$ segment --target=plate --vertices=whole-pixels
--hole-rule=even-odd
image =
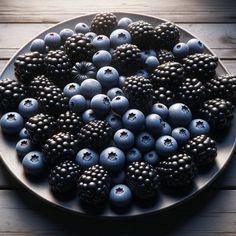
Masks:
[[[78,214],[87,216],[112,217],[122,218],[125,217],[141,216],[141,215],[157,213],[168,209],[180,204],[196,195],[210,184],[222,171],[231,158],[234,150],[236,134],[236,110],[234,113],[234,119],[229,129],[225,131],[223,137],[217,137],[217,142],[218,154],[216,160],[216,164],[208,171],[197,176],[195,183],[192,187],[178,194],[172,194],[165,192],[160,192],[154,202],[142,203],[136,202],[128,209],[122,212],[118,212],[111,208],[108,204],[96,210],[92,209],[87,209],[80,204],[77,196],[74,196],[69,199],[60,199],[53,195],[49,188],[46,178],[42,181],[36,181],[25,176],[20,160],[17,156],[15,150],[15,145],[17,141],[6,137],[0,131],[0,146],[1,158],[6,167],[9,171],[24,187],[41,200],[46,202],[61,209]],[[64,21],[46,30],[32,39],[39,38],[43,38],[48,33],[53,31],[58,32],[64,28],[73,28],[79,22],[90,23],[95,14],[91,14]],[[14,62],[16,57],[20,54],[28,52],[31,41],[30,41],[15,54],[6,66],[1,75],[1,79],[9,77],[10,78],[14,78]],[[130,18],[133,20],[143,20],[149,22],[155,26],[165,21],[159,18],[143,15],[127,13],[115,13],[118,19],[125,16]],[[185,42],[191,38],[195,38],[192,34],[180,27],[181,41]],[[217,74],[224,74],[229,73],[220,61],[217,70]],[[205,52],[207,53],[214,54],[207,46]]]

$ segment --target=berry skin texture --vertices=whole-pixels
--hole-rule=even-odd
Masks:
[[[175,57],[172,52],[164,49],[160,49],[157,54],[157,56],[156,54],[158,60],[160,64],[164,64],[168,62],[175,61]]]
[[[81,83],[80,92],[80,94],[84,96],[85,98],[90,99],[96,95],[101,93],[102,91],[102,87],[99,81],[98,81],[94,79],[87,79]]]
[[[126,129],[119,129],[114,135],[114,142],[117,147],[123,150],[127,150],[131,148],[134,144],[135,142],[135,138],[134,134],[130,131]]]
[[[111,108],[114,113],[119,115],[122,116],[129,108],[129,102],[127,98],[123,96],[117,96],[113,98],[111,102]]]
[[[200,119],[195,119],[191,121],[188,127],[188,129],[192,137],[193,137],[204,134],[206,135],[209,134],[210,130],[210,127],[207,121]]]
[[[153,150],[148,152],[144,155],[143,159],[144,161],[153,166],[156,167],[159,162],[159,158],[155,150]]]
[[[176,99],[176,94],[172,91],[173,90],[165,87],[159,87],[155,89],[154,90],[153,97],[153,101],[154,105],[156,103],[161,103],[167,105],[165,106],[170,106],[175,103]]]
[[[92,40],[92,44],[96,49],[97,50],[108,50],[110,47],[110,40],[107,36],[103,35],[99,35],[97,36]]]
[[[115,132],[120,129],[122,128],[122,122],[120,117],[112,113],[111,113],[106,117],[105,121],[106,120],[111,127],[113,132]]]
[[[119,74],[117,70],[113,67],[109,66],[105,66],[105,67],[100,68],[97,73],[97,79],[101,84],[104,89],[110,89],[114,87],[117,87],[118,85],[119,78]]]
[[[71,37],[74,33],[74,31],[68,28],[65,28],[61,30],[59,34],[61,38],[62,43],[64,43],[67,39],[67,38]]]
[[[112,58],[111,54],[108,52],[104,50],[100,50],[96,52],[93,56],[92,60],[95,66],[99,68],[106,66],[109,66],[111,64]]]
[[[174,129],[173,128],[171,135],[177,142],[179,146],[181,146],[188,142],[189,138],[190,140],[190,135],[189,131],[186,128],[182,127],[178,127]]]
[[[87,148],[84,148],[78,152],[76,156],[76,160],[75,160],[78,165],[83,169],[87,169],[93,166],[98,164],[99,160],[99,156],[98,153],[97,153],[91,149]]]
[[[127,17],[125,17],[121,18],[118,22],[118,28],[119,28],[127,30],[129,25],[129,24],[133,22],[132,19],[131,19]]]
[[[126,159],[128,164],[132,163],[133,162],[140,162],[142,159],[142,154],[139,149],[135,148],[133,148],[129,150],[126,154]]]
[[[190,39],[187,43],[187,44],[189,48],[189,53],[192,54],[199,53],[203,53],[204,51],[204,46],[202,42],[200,40],[193,38],[194,39]]]
[[[147,73],[149,72],[143,69],[138,70],[135,74],[137,76],[141,76],[147,79],[149,79],[150,75],[151,74]]]
[[[91,121],[96,120],[96,117],[94,111],[91,109],[87,109],[82,115],[83,122],[87,124],[88,123]]]
[[[59,48],[61,44],[61,39],[60,35],[54,32],[51,32],[47,34],[44,39],[45,43],[50,49],[55,50]]]
[[[160,65],[160,64],[157,58],[153,56],[149,56],[146,60],[145,62],[145,66],[147,69],[147,70],[151,72],[152,71],[158,66]]]
[[[136,137],[136,146],[140,151],[146,153],[144,152],[148,152],[150,151],[154,148],[155,140],[153,137],[153,136],[146,132],[143,132],[139,134]]]
[[[72,96],[76,95],[80,93],[80,85],[76,83],[70,83],[66,85],[63,90],[64,95],[68,97],[69,98],[74,97]]]
[[[69,106],[72,111],[79,114],[83,113],[86,109],[87,108],[87,104],[86,100],[83,96],[78,94],[79,95],[74,95],[74,96],[70,98],[69,102]]]
[[[155,114],[149,114],[146,118],[145,125],[146,123],[146,128],[148,132],[156,137],[160,135],[162,130],[162,119],[159,115]]]
[[[24,138],[24,139],[19,140],[16,145],[16,152],[19,157],[23,157],[28,153],[33,150],[33,147],[30,139],[28,139]]]
[[[112,48],[116,48],[118,46],[123,45],[121,44],[131,43],[131,37],[130,33],[126,30],[122,29],[118,29],[116,30],[115,30],[111,33],[110,38],[110,43]]]
[[[162,129],[161,134],[162,136],[167,135],[171,135],[172,129],[170,125],[166,122],[163,121],[161,124],[162,124]]]
[[[93,97],[91,101],[91,107],[95,114],[95,115],[103,117],[109,114],[109,113],[111,109],[110,99],[107,95],[103,94],[98,94]]]
[[[84,35],[90,40],[91,43],[93,40],[97,35],[97,34],[93,32],[89,32]]]
[[[168,109],[164,104],[160,103],[157,103],[153,104],[153,105],[151,109],[151,113],[159,115],[162,119],[166,119],[168,117],[168,113],[169,113]]]
[[[31,44],[30,46],[30,50],[31,52],[35,52],[35,51],[40,53],[43,54],[46,52],[46,45],[44,40],[42,39],[34,39]]]
[[[30,138],[28,131],[27,132],[26,128],[25,128],[21,129],[21,131],[19,133],[19,138],[22,139],[26,139]]]
[[[152,57],[157,57],[157,54],[155,50],[151,49],[145,49],[147,50],[142,50],[141,53],[141,61],[144,63],[147,59],[149,57],[154,56]]]
[[[19,112],[24,118],[28,118],[35,115],[39,112],[39,104],[37,100],[33,98],[27,98],[23,100],[22,100],[19,105],[18,108]]]
[[[81,22],[77,24],[76,24],[75,28],[75,32],[77,33],[81,33],[85,34],[89,32],[90,30],[88,25],[82,22]]]
[[[110,88],[112,89],[108,90],[107,95],[111,100],[118,96],[124,96],[124,94],[122,90],[123,89],[117,88]]]
[[[177,58],[182,58],[186,57],[189,53],[189,46],[187,44],[183,43],[179,43],[175,45],[173,49],[173,55]]]

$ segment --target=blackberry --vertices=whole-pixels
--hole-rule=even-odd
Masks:
[[[195,163],[198,167],[203,167],[208,166],[208,165],[213,163],[217,155],[217,149],[215,141],[209,137],[205,135],[199,135],[188,141],[188,142],[183,148],[183,149],[185,153],[193,158]]]
[[[53,192],[58,193],[64,193],[71,192],[76,189],[77,183],[80,173],[80,169],[78,165],[72,161],[67,160],[57,165],[52,169],[51,169],[48,177],[48,181],[51,188]]]
[[[215,76],[215,71],[217,67],[218,63],[218,58],[215,56],[208,54],[192,54],[194,55],[190,55],[185,58],[182,59],[182,64],[184,68],[186,75],[193,78],[195,77],[200,80],[202,81],[206,81]]]
[[[196,108],[205,101],[206,95],[206,89],[202,83],[197,79],[195,78],[187,78],[183,80],[183,81],[179,86],[177,89],[177,90],[176,94],[179,100],[190,107],[191,108]]]
[[[30,119],[26,122],[25,127],[28,132],[31,139],[34,144],[42,146],[48,137],[49,138],[54,132],[56,128],[56,122],[54,117],[50,116],[47,114],[40,113],[30,118],[28,118]]]
[[[206,81],[205,86],[207,90],[207,94],[209,98],[222,98],[232,102],[234,104],[236,104],[236,76],[234,75],[223,75],[218,77],[212,78],[207,82]]]
[[[151,165],[145,162],[133,162],[133,163],[129,165],[127,169],[126,176],[127,185],[133,190],[135,195],[139,198],[143,199],[147,199],[152,198],[156,196],[158,192],[160,183],[159,178],[159,176],[155,168]]]
[[[142,20],[139,20],[128,25],[128,31],[130,32],[132,39],[132,43],[136,45],[140,48],[143,49],[147,49],[152,48],[155,37],[155,31],[153,26],[149,23]]]
[[[44,55],[43,55],[38,52],[31,52],[21,55],[19,55],[16,59],[14,63],[15,71],[16,78],[21,82],[25,84],[28,84],[35,76],[43,74],[44,70]]]
[[[85,80],[89,78],[95,78],[97,70],[93,63],[89,62],[82,61],[82,62],[78,63],[80,62],[75,63],[71,71],[71,75],[73,80],[78,83],[80,83]]]
[[[233,118],[233,114],[234,108],[233,104],[229,101],[219,98],[215,98],[217,99],[213,99],[205,101],[200,107],[198,113],[198,115],[207,121],[213,129],[223,129],[229,126],[231,121]]]
[[[26,99],[26,90],[24,85],[19,83],[18,81],[8,78],[0,80],[0,110],[1,112],[10,111],[15,111],[18,109],[18,105],[25,97]]]
[[[105,121],[98,120],[95,120],[91,121],[82,127],[80,131],[77,136],[78,136],[79,143],[81,147],[90,147],[95,149],[96,150],[101,150],[109,144],[112,137],[112,129],[109,124]]]
[[[53,166],[65,160],[74,160],[78,150],[79,146],[78,147],[78,142],[74,135],[68,133],[61,132],[56,134],[46,140],[44,146],[43,144],[42,150],[44,155],[44,159],[45,163],[49,166]]]
[[[178,29],[176,25],[170,22],[164,22],[156,27],[155,29],[156,37],[156,44],[157,48],[162,49],[172,50],[174,46],[178,43],[179,43],[180,35],[179,29]]]
[[[180,63],[176,62],[167,62],[167,63],[160,65],[154,70],[150,77],[150,79],[153,85],[154,89],[158,89],[158,87],[165,86],[163,87],[173,88],[180,84],[182,81],[184,77],[184,69]]]
[[[157,53],[157,58],[160,64],[162,64],[172,61],[176,60],[175,59],[175,58],[171,51],[166,50],[164,49],[160,49]]]
[[[160,161],[157,167],[158,174],[160,175],[160,180],[163,187],[172,188],[178,188],[187,186],[192,183],[197,173],[197,169],[192,157],[184,153],[180,153],[169,157],[164,160]]]
[[[123,87],[123,91],[126,96],[129,100],[130,105],[134,108],[137,108],[142,110],[152,104],[153,92],[153,87],[149,80],[141,76],[131,76],[126,78],[125,83]]]
[[[153,97],[153,104],[158,103],[167,104],[165,105],[169,106],[175,103],[176,99],[176,97],[175,93],[171,90],[167,88],[163,87],[158,87],[158,88],[154,90]]]
[[[98,35],[105,35],[109,37],[111,33],[117,26],[117,20],[116,16],[112,13],[99,13],[98,15],[97,13],[93,19],[92,18],[90,30]]]
[[[62,132],[69,132],[73,134],[77,134],[80,130],[83,124],[82,118],[78,115],[75,113],[71,111],[67,111],[64,113],[60,114],[60,115],[57,119],[57,124],[59,128]]]
[[[90,205],[97,205],[102,203],[108,198],[110,186],[110,178],[107,171],[101,166],[99,165],[94,165],[88,169],[83,172],[78,181],[78,191],[79,197],[81,201]]]
[[[90,41],[84,34],[80,33],[76,34],[74,34],[66,40],[64,45],[64,49],[66,53],[69,57],[72,62],[72,63],[84,61],[90,61],[92,58],[94,52],[94,48]]]
[[[135,73],[138,69],[141,63],[141,52],[139,48],[135,45],[131,44],[124,44],[119,46],[113,51],[112,56],[112,63],[115,68],[117,68],[120,74],[129,75]]]

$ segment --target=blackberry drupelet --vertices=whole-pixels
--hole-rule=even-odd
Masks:
[[[112,136],[112,129],[109,124],[105,121],[99,120],[93,120],[88,123],[82,127],[80,131],[77,135],[79,142],[80,146],[82,147],[86,147],[86,148],[90,147],[96,150],[101,150],[109,144],[111,140]]]
[[[199,135],[188,141],[188,142],[183,148],[183,150],[185,153],[193,158],[196,165],[201,168],[202,167],[208,166],[208,165],[213,163],[217,155],[217,149],[215,141],[209,137],[205,135]]]
[[[160,179],[162,187],[173,188],[179,188],[184,187],[190,185],[193,181],[197,173],[197,169],[192,157],[184,153],[180,153],[169,157],[164,160],[160,161],[157,167],[158,174],[160,175]]]
[[[14,63],[15,71],[16,78],[22,83],[27,84],[35,77],[44,73],[44,55],[43,55],[38,52],[30,52],[25,54],[24,54],[17,57]]]
[[[49,166],[53,166],[65,160],[74,160],[79,148],[78,142],[74,135],[68,133],[61,132],[56,134],[46,140],[45,143],[42,148],[43,153],[45,158],[44,159],[45,163]]]
[[[98,15],[97,13],[93,19],[92,18],[90,30],[98,35],[105,35],[109,37],[111,33],[117,26],[117,20],[116,16],[112,13],[99,13]]]
[[[175,61],[175,58],[171,51],[166,50],[164,49],[160,49],[157,53],[157,58],[160,64],[163,64],[171,61]]]
[[[78,189],[79,199],[83,202],[89,205],[97,205],[102,203],[105,202],[108,197],[109,193],[110,185],[110,178],[107,171],[101,166],[99,165],[94,165],[88,169],[83,172],[78,181]]]
[[[113,51],[112,56],[112,63],[114,67],[118,69],[119,73],[125,75],[129,75],[135,73],[138,69],[141,64],[141,52],[139,48],[135,45],[131,44],[124,44],[119,46]]]
[[[207,83],[206,81],[205,86],[207,90],[207,94],[209,98],[222,98],[232,102],[234,104],[236,104],[236,76],[227,74],[228,75],[224,75],[217,77],[211,78]]]
[[[154,197],[157,195],[159,188],[160,185],[159,176],[155,168],[151,165],[145,162],[134,162],[128,166],[126,173],[126,178],[127,184],[134,192],[134,193],[138,198],[143,199],[149,199]]]
[[[18,81],[8,78],[0,80],[0,112],[11,111],[16,111],[18,108],[18,104],[27,96],[26,93],[26,89],[24,85],[19,83]]]
[[[167,88],[163,87],[158,87],[158,88],[154,90],[153,97],[153,104],[158,103],[167,104],[165,105],[169,106],[175,103],[176,99],[176,97],[175,93],[171,90]]]
[[[131,35],[132,39],[132,43],[136,45],[140,48],[143,49],[147,49],[152,48],[155,38],[155,31],[153,26],[149,23],[142,20],[139,20],[128,25],[128,30]]]
[[[54,117],[47,114],[40,113],[30,118],[28,118],[30,119],[26,122],[25,127],[29,134],[30,138],[34,144],[42,146],[48,137],[49,138],[53,134],[56,129],[56,121]]]
[[[67,160],[57,165],[52,169],[51,169],[48,177],[48,181],[51,188],[53,192],[58,193],[67,193],[76,190],[77,185],[77,181],[79,177],[80,173],[80,169],[78,165],[72,161]]]
[[[157,26],[156,26],[155,30],[156,36],[156,47],[160,49],[163,49],[172,50],[173,47],[178,43],[180,38],[180,34],[179,30],[176,25],[170,22],[165,22],[161,24]]]
[[[185,58],[182,59],[182,64],[184,68],[186,75],[192,78],[194,78],[194,77],[204,82],[210,79],[215,76],[215,71],[217,67],[218,63],[218,58],[215,56],[208,54],[192,54],[194,55],[190,55]]]
[[[152,104],[153,92],[153,87],[149,79],[147,79],[142,76],[131,76],[126,78],[125,83],[123,87],[123,91],[126,96],[128,99],[131,106],[131,107],[136,108],[143,110],[147,108]]]
[[[74,34],[66,40],[64,45],[64,49],[66,53],[69,57],[72,62],[72,63],[84,61],[90,61],[92,58],[94,52],[94,48],[90,41],[84,34],[80,33],[76,34]]]
[[[213,129],[219,129],[217,130],[223,129],[229,126],[231,121],[233,118],[233,114],[234,108],[233,104],[229,101],[219,98],[215,98],[217,99],[213,99],[205,101],[199,108],[198,115],[202,118],[208,122]]]

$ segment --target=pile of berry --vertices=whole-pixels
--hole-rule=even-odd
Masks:
[[[20,140],[16,143],[16,151],[22,162],[26,175],[41,179],[47,174],[50,189],[57,195],[67,195],[77,190],[81,203],[94,206],[99,205],[109,200],[112,206],[120,208],[129,206],[134,198],[147,199],[154,198],[163,188],[179,191],[192,184],[199,170],[213,164],[217,154],[216,142],[209,136],[210,132],[224,129],[230,125],[236,100],[236,75],[216,75],[218,57],[204,53],[204,45],[197,39],[192,39],[185,43],[180,42],[180,33],[178,27],[172,23],[166,22],[155,27],[149,23],[141,20],[133,22],[128,18],[122,18],[118,21],[113,13],[104,13],[95,15],[90,26],[84,23],[78,23],[74,29],[64,29],[57,33],[48,33],[44,39],[36,39],[31,43],[30,52],[18,56],[15,61],[15,78],[1,78],[0,83],[0,110],[2,114],[0,123],[2,131],[9,135],[19,135]]]

